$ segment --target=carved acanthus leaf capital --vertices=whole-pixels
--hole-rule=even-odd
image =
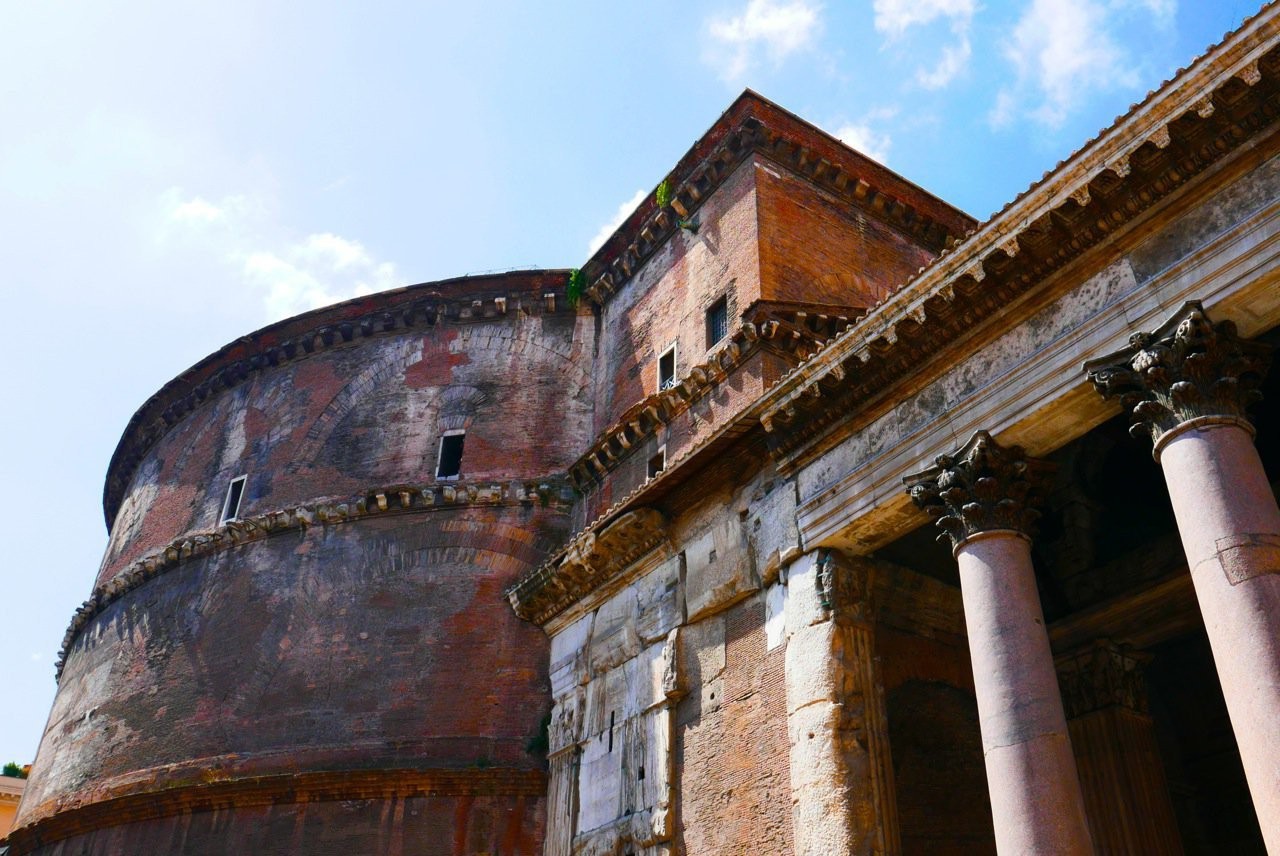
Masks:
[[[1156,443],[1161,436],[1194,419],[1221,418],[1248,424],[1246,409],[1262,397],[1257,388],[1270,365],[1270,346],[1240,338],[1232,321],[1212,323],[1198,301],[1186,303],[1179,312],[1154,332],[1133,334],[1128,347],[1087,363],[1085,368],[1096,389],[1106,398],[1117,398],[1134,419],[1131,431],[1135,437],[1148,436]]]
[[[904,480],[912,500],[935,519],[938,526],[955,548],[973,535],[994,530],[1013,530],[1029,536],[1038,513],[1029,502],[1052,470],[1052,464],[1027,457],[1020,447],[1002,447],[986,431],[979,431],[955,453],[938,457],[934,466]]]
[[[1066,716],[1071,719],[1108,707],[1122,707],[1140,713],[1147,713],[1148,698],[1144,674],[1146,666],[1151,659],[1150,655],[1120,646],[1107,640],[1099,640],[1088,647],[1059,658],[1056,665]]]

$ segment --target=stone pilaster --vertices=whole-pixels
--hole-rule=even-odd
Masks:
[[[1252,439],[1254,430],[1244,411],[1259,398],[1257,388],[1270,363],[1267,347],[1238,338],[1231,322],[1212,323],[1199,303],[1189,303],[1155,332],[1134,334],[1128,347],[1086,364],[1090,379],[1104,397],[1118,397],[1134,419],[1134,434],[1153,438],[1155,455],[1163,471],[1252,796],[1268,849],[1280,853],[1280,734],[1272,724],[1280,720],[1280,511]]]
[[[1144,671],[1150,656],[1102,640],[1057,659],[1058,672],[1070,735],[1093,840],[1098,853],[1142,853],[1154,856],[1178,856],[1183,850],[1154,729],[1148,710]]]
[[[1030,531],[1037,514],[1030,502],[1048,466],[1025,456],[1019,448],[1003,448],[986,432],[978,432],[956,454],[939,456],[934,466],[905,480],[912,500],[933,517],[951,543],[958,563],[998,852],[1005,854],[1088,854],[1093,852],[1076,770],[1030,557]]]
[[[816,856],[877,856],[900,853],[900,849],[885,703],[875,650],[874,627],[870,609],[871,570],[825,550],[803,556],[789,567],[785,613],[787,625],[786,678],[795,853]]]

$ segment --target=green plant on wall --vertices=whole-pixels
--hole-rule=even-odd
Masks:
[[[3,766],[3,770],[0,774],[6,777],[17,778],[26,778],[21,766],[13,762],[9,762]]]
[[[570,306],[576,306],[581,299],[585,290],[585,277],[581,270],[575,268],[570,271],[566,292],[567,301]]]
[[[664,179],[658,186],[655,192],[655,203],[661,209],[669,207],[672,201],[670,186],[668,180]],[[699,222],[696,214],[692,217],[678,216],[676,220],[678,227],[694,233],[698,232]],[[677,215],[682,208],[677,208]]]
[[[658,186],[655,192],[655,199],[656,205],[660,208],[666,208],[670,202],[670,190],[668,181],[665,178]]]

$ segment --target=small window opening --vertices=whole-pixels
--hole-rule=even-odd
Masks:
[[[665,445],[652,457],[648,460],[647,477],[651,479],[663,472],[665,468]]]
[[[706,345],[708,350],[726,337],[728,331],[728,313],[727,296],[723,296],[706,311]]]
[[[228,487],[221,516],[220,524],[239,519],[240,508],[245,484],[247,477],[242,475],[233,479]]]
[[[442,436],[440,446],[437,470],[436,475],[437,479],[455,479],[459,477],[464,446],[465,432],[461,431],[451,431]]]
[[[638,769],[638,780],[645,780],[645,770],[642,764]]]
[[[614,728],[616,712],[611,711],[610,716],[610,723],[608,739],[608,752],[613,752],[614,736]]]
[[[665,390],[674,386],[676,382],[676,348],[673,344],[669,349],[660,356],[658,369],[659,379],[659,390]]]

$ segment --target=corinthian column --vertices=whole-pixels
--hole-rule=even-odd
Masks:
[[[1135,334],[1127,348],[1086,364],[1090,379],[1105,397],[1118,397],[1134,417],[1133,434],[1152,438],[1155,458],[1163,469],[1181,537],[1259,821],[1270,853],[1280,853],[1280,640],[1280,512],[1253,442],[1254,430],[1244,411],[1261,396],[1255,389],[1268,368],[1269,348],[1239,338],[1231,322],[1211,323],[1198,303],[1189,303],[1156,332]]]
[[[1088,854],[1093,852],[1051,651],[1038,596],[1030,552],[1030,525],[1037,515],[1026,500],[1048,465],[1025,458],[1020,448],[1003,449],[986,432],[978,432],[956,454],[939,456],[935,466],[906,480],[912,500],[932,516],[950,541],[958,563],[998,852],[1007,854]]]

